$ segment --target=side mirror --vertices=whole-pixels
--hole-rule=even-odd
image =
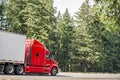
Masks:
[[[52,55],[51,58],[54,59],[54,55]]]

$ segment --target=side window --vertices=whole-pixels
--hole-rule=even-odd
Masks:
[[[39,57],[41,55],[38,53],[36,53],[36,57]]]
[[[46,54],[46,58],[49,59],[50,59],[50,54]]]

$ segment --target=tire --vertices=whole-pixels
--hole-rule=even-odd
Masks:
[[[51,72],[51,76],[57,76],[55,75],[59,72],[58,71],[56,67],[53,67]]]
[[[16,66],[15,70],[15,74],[18,75],[22,75],[24,71],[24,69],[23,65],[19,65],[17,66]]]
[[[14,65],[10,64],[9,64],[5,66],[4,71],[5,74],[13,74],[14,72]]]

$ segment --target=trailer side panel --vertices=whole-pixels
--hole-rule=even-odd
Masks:
[[[18,34],[12,33],[1,31],[0,32],[0,62],[15,62],[13,61],[20,62],[24,62],[25,47],[26,36]]]

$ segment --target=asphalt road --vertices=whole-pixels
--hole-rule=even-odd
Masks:
[[[0,74],[0,80],[120,80],[120,74],[115,74],[101,73],[61,73],[63,72],[60,73],[56,76],[45,75],[31,74],[27,75],[29,74],[25,75],[6,75]]]

